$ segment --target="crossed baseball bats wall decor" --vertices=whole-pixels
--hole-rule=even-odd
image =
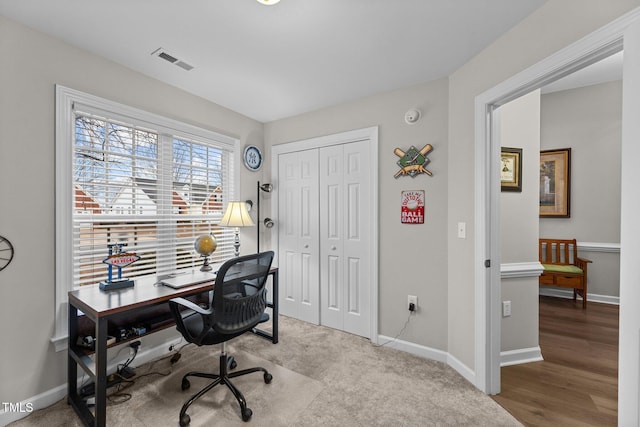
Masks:
[[[418,150],[416,147],[412,146],[405,152],[399,148],[395,148],[394,153],[400,158],[397,163],[402,168],[393,177],[397,179],[398,177],[407,175],[414,177],[420,174],[424,173],[432,177],[432,172],[426,169],[426,165],[431,161],[427,158],[427,154],[434,149],[431,144],[426,144],[422,149]]]

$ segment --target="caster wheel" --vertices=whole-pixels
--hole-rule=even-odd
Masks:
[[[180,422],[179,420],[180,427],[185,427],[190,424],[190,417],[188,414],[184,414],[181,418],[180,416]]]
[[[237,367],[237,362],[234,360],[232,360],[229,366],[229,369],[233,370],[234,369]]]
[[[190,387],[190,381],[188,379],[184,378],[182,381],[181,386],[181,388],[183,391],[189,389]]]
[[[264,377],[264,382],[267,384],[271,383],[273,376],[269,373],[265,373],[263,377]]]
[[[247,422],[251,419],[252,415],[252,410],[248,408],[246,408],[240,412],[242,412],[242,420],[246,422]]]

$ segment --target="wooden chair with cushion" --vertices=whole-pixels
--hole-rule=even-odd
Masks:
[[[539,284],[543,285],[559,287],[572,288],[574,302],[578,294],[583,298],[583,309],[586,309],[587,299],[587,265],[592,261],[578,257],[578,250],[576,239],[539,239],[539,261],[543,266],[544,270],[539,279]]]

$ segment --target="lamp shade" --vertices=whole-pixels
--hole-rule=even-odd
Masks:
[[[244,201],[231,201],[227,206],[226,210],[221,220],[218,225],[226,227],[238,227],[253,226],[254,224],[248,212],[246,202]]]

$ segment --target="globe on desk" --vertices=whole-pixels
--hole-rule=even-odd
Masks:
[[[195,251],[203,257],[204,261],[200,271],[211,271],[212,267],[209,263],[208,257],[216,250],[217,246],[217,241],[215,237],[211,234],[200,235],[194,242],[194,247]]]

